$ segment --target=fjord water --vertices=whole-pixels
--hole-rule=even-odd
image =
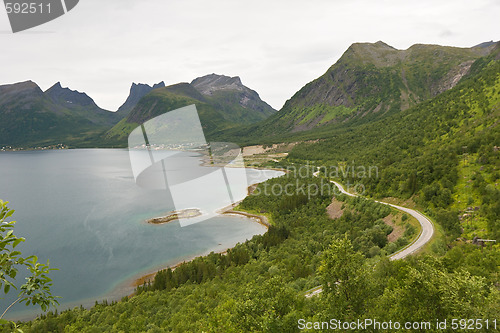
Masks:
[[[183,227],[177,222],[161,225],[145,224],[146,219],[164,215],[174,208],[167,191],[143,189],[134,183],[127,150],[109,149],[92,149],[88,150],[61,150],[0,153],[0,199],[10,202],[9,207],[17,210],[12,218],[16,221],[15,234],[27,239],[19,247],[24,255],[36,254],[43,263],[50,258],[50,266],[60,270],[51,273],[53,280],[53,294],[62,296],[60,310],[81,304],[90,305],[96,300],[117,299],[133,291],[131,282],[142,274],[201,254],[225,249],[265,231],[263,226],[247,218],[234,216],[217,216],[203,222]],[[253,183],[281,175],[278,171],[264,171],[247,169],[248,183]],[[20,318],[32,316],[40,311],[16,305],[9,313],[9,318]],[[9,295],[0,301],[0,308],[5,309],[15,297],[17,291],[13,290]],[[216,202],[218,191],[214,191],[214,196],[210,199]],[[200,158],[195,153],[184,158]],[[18,283],[23,279],[18,275]]]

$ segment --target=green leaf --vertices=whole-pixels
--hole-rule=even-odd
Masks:
[[[9,210],[5,216],[5,218],[9,218],[8,217],[12,216],[15,210],[10,210],[10,212]]]

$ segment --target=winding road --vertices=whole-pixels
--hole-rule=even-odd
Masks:
[[[397,260],[402,259],[414,253],[419,250],[430,241],[434,233],[434,227],[432,222],[426,216],[415,210],[408,208],[384,202],[380,201],[375,201],[378,203],[390,206],[401,211],[408,213],[417,219],[421,226],[421,231],[417,239],[399,251],[389,256],[389,260]],[[319,286],[307,291],[305,295],[308,298],[316,295],[322,292],[322,287]],[[353,197],[359,196],[358,195],[347,192],[342,185],[334,181],[329,181],[332,183],[338,188],[341,193]],[[317,177],[319,175],[319,171],[317,171],[312,174]]]
[[[390,260],[395,260],[402,259],[414,253],[423,247],[427,243],[430,241],[434,233],[434,227],[430,219],[425,216],[419,212],[415,210],[392,204],[380,201],[375,201],[378,203],[390,206],[399,210],[407,213],[411,215],[417,219],[421,226],[421,231],[417,239],[406,247],[390,256]],[[357,195],[347,192],[342,186],[342,185],[334,181],[330,181],[338,188],[340,192],[349,196],[355,197]]]

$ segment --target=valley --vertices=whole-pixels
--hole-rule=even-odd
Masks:
[[[144,280],[134,295],[117,302],[104,301],[89,309],[77,308],[60,313],[52,312],[20,325],[26,332],[53,331],[148,331],[273,332],[295,332],[300,318],[312,322],[334,317],[345,321],[370,318],[403,322],[463,318],[497,319],[500,300],[500,187],[500,43],[490,42],[467,48],[418,44],[401,51],[381,41],[374,43],[353,43],[324,74],[301,87],[278,112],[261,99],[258,93],[243,85],[239,77],[210,74],[182,84],[146,86],[133,85],[128,100],[116,114],[101,109],[86,95],[62,88],[59,83],[44,93],[32,81],[0,88],[0,147],[28,148],[37,145],[62,144],[71,148],[94,147],[126,147],[129,133],[145,122],[169,111],[195,103],[207,141],[234,142],[240,146],[247,167],[288,171],[283,176],[263,182],[235,208],[252,216],[266,216],[269,226],[267,232],[232,247],[224,254],[214,252],[175,267],[160,270],[151,281]]]

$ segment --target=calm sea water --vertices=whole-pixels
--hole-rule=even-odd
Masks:
[[[20,152],[0,152],[0,199],[10,202],[9,207],[16,210],[13,219],[17,221],[14,233],[27,239],[19,247],[24,255],[36,254],[42,262],[50,258],[50,266],[60,270],[51,273],[54,282],[53,294],[62,296],[60,310],[81,304],[86,305],[93,304],[95,300],[116,299],[132,291],[131,282],[140,275],[179,261],[209,252],[225,249],[265,231],[264,227],[247,218],[230,216],[217,216],[203,222],[183,227],[177,222],[161,225],[151,225],[144,222],[148,218],[160,216],[174,208],[167,191],[145,189],[136,185],[133,178],[127,150],[93,149]],[[253,183],[281,175],[280,172],[247,169],[248,182]],[[35,308],[27,310],[26,306],[17,306],[9,312],[10,318],[24,318],[40,313]],[[15,290],[0,301],[0,308],[5,309],[16,296]],[[218,191],[214,190],[211,200],[217,206]],[[191,154],[187,159],[200,158]],[[208,168],[199,166],[202,173]],[[245,193],[240,193],[238,199],[242,199]]]

